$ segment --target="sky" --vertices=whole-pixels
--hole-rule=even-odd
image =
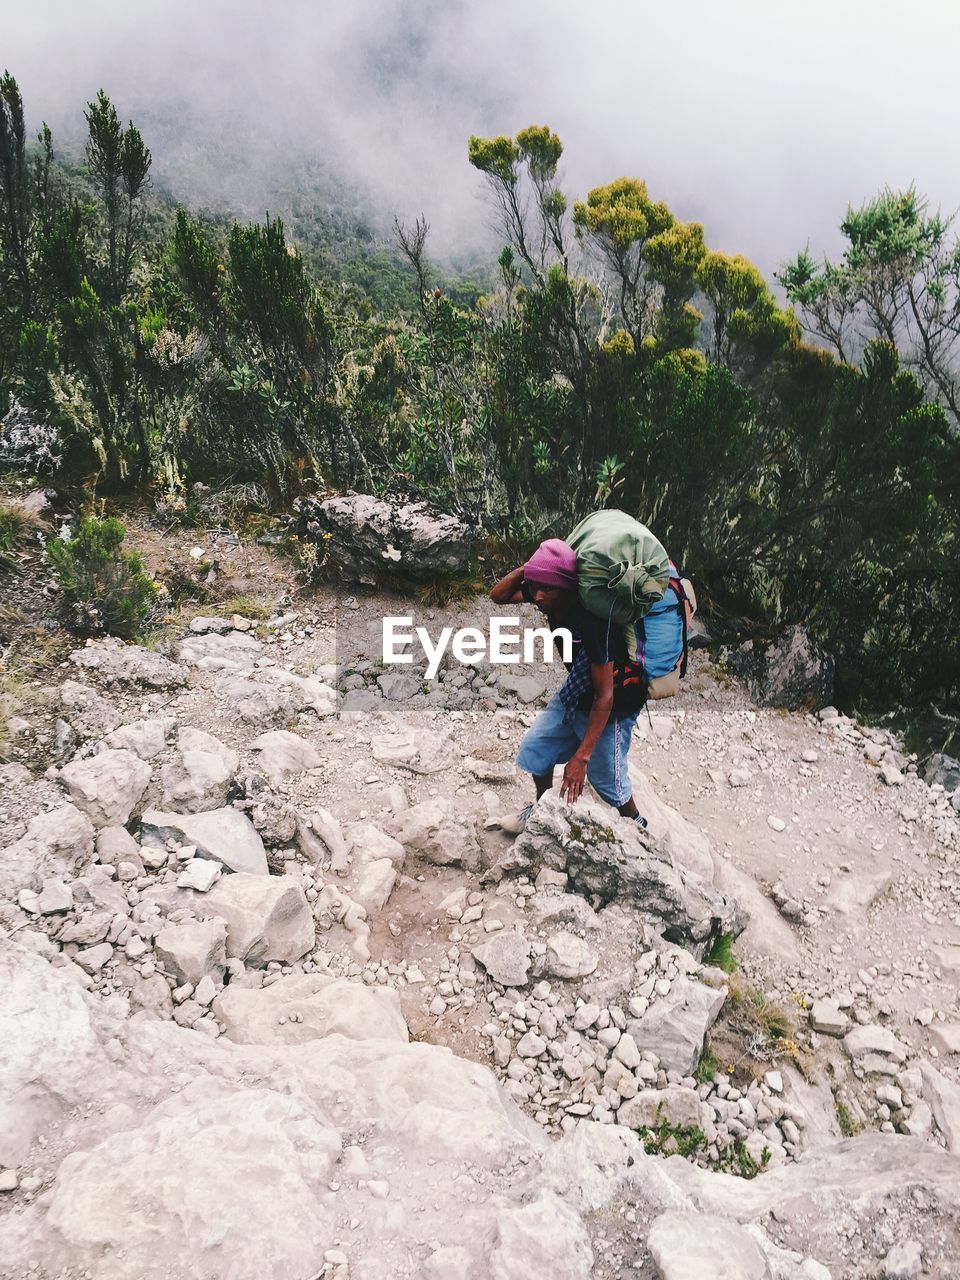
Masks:
[[[681,217],[703,222],[710,247],[747,254],[768,274],[809,243],[813,253],[837,252],[842,215],[884,186],[916,186],[947,214],[960,207],[960,174],[954,140],[960,95],[955,63],[960,41],[960,7],[952,0],[804,0],[686,0],[682,5],[646,0],[338,0],[167,0],[161,5],[135,0],[0,0],[0,60],[18,78],[32,125],[46,118],[58,138],[79,140],[83,106],[101,86],[141,128],[155,158],[155,173],[189,204],[227,203],[256,218],[281,190],[292,196],[302,167],[321,169],[354,185],[388,217],[426,215],[438,252],[483,246],[491,220],[480,177],[465,160],[469,134],[514,133],[530,123],[549,124],[564,141],[564,188],[573,199],[621,175],[639,177]]]

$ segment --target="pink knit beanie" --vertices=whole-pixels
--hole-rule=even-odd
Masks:
[[[541,543],[530,559],[524,564],[524,576],[526,580],[545,586],[563,589],[575,589],[577,585],[576,553],[568,544],[559,539],[550,539]]]

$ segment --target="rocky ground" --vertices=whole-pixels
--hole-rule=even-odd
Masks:
[[[548,795],[518,838],[501,829],[530,791],[511,763],[518,740],[560,678],[552,669],[447,666],[427,684],[416,668],[379,665],[380,618],[389,611],[461,627],[490,617],[485,601],[429,610],[392,598],[299,590],[279,557],[225,534],[136,533],[152,568],[203,564],[219,585],[205,608],[176,606],[147,648],[102,641],[71,649],[52,631],[40,664],[20,640],[21,678],[8,686],[8,763],[2,766],[0,897],[0,1277],[345,1277],[522,1278],[951,1277],[960,1253],[960,878],[960,818],[943,786],[929,787],[892,739],[824,709],[816,716],[760,709],[711,654],[696,653],[682,695],[639,721],[630,766],[649,831],[642,834],[593,799],[570,809]]]

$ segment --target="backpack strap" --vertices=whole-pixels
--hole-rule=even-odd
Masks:
[[[683,679],[687,673],[688,659],[688,646],[687,605],[688,598],[682,582],[681,572],[677,570],[677,577],[671,578],[668,585],[673,589],[678,601],[678,605],[682,628],[682,651],[680,663],[680,675]]]

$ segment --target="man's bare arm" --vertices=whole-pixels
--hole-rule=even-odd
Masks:
[[[573,804],[580,798],[586,778],[587,765],[597,741],[607,725],[613,706],[613,662],[604,664],[591,664],[591,674],[594,690],[594,700],[589,713],[586,731],[578,749],[565,768],[560,789],[560,797],[566,797],[568,803]]]
[[[519,566],[496,583],[490,590],[489,594],[491,599],[497,604],[520,603],[524,600],[521,589],[524,575],[523,566]]]

